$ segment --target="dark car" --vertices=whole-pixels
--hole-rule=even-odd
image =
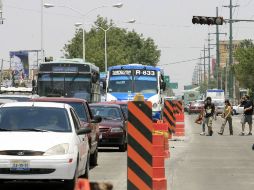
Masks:
[[[102,120],[102,121],[99,126],[100,132],[100,137],[99,146],[102,147],[119,147],[119,150],[123,152],[126,150],[127,138],[127,120],[123,111],[120,105],[114,104],[97,103],[95,104],[90,104],[90,107],[94,115],[96,115],[101,116]]]
[[[88,127],[91,129],[91,133],[88,134],[89,143],[90,149],[90,164],[93,166],[97,165],[98,156],[98,152],[99,136],[100,135],[98,122],[99,123],[101,121],[100,117],[94,117],[86,100],[82,99],[74,98],[51,97],[47,97],[43,98],[39,98],[31,99],[31,101],[42,102],[57,102],[66,103],[72,106],[78,115],[83,125],[83,127]]]
[[[204,101],[200,100],[196,100],[198,101],[191,102],[190,106],[189,107],[188,113],[190,114],[195,113],[199,113],[203,110],[204,106]]]

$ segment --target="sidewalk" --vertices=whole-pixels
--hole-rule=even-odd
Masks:
[[[217,133],[219,130],[222,122],[221,118],[214,122],[214,136],[210,137],[200,136],[201,127],[193,123],[197,115],[186,115],[186,126],[187,136],[184,142],[171,142],[170,146],[176,147],[171,149],[171,159],[168,164],[167,168],[168,180],[168,189],[171,190],[249,190],[254,189],[254,152],[251,148],[254,141],[254,136],[241,136],[237,135],[241,132],[240,120],[238,116],[234,117],[233,122],[234,132],[234,136],[229,136],[228,126],[227,125],[223,136],[219,136]],[[248,132],[248,128],[246,124],[247,129],[246,132]]]

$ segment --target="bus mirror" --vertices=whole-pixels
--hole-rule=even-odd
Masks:
[[[161,88],[164,92],[166,89],[166,84],[167,83],[163,82],[161,84]]]
[[[93,75],[92,73],[92,82],[95,83],[97,82],[99,78],[98,75],[94,73]]]
[[[103,81],[103,90],[106,90],[106,81]]]

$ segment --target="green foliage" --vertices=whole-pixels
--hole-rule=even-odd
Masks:
[[[142,34],[139,34],[133,30],[134,31],[128,31],[125,29],[115,27],[113,21],[109,21],[106,19],[99,16],[95,22],[95,26],[92,27],[90,31],[85,33],[86,57],[86,61],[91,62],[100,67],[101,70],[104,70],[104,59],[105,53],[104,44],[105,34],[103,30],[98,27],[105,29],[110,28],[107,33],[107,44],[108,66],[119,65],[133,63],[137,63],[151,65],[155,65],[159,62],[160,56],[160,51],[155,44],[153,39],[149,38],[144,38]],[[82,58],[82,39],[83,33],[82,29],[76,30],[76,32],[74,37],[65,45],[63,49],[64,53],[67,58]]]
[[[254,82],[253,78],[254,74],[254,45],[252,41],[253,40],[244,40],[240,45],[240,47],[236,50],[235,55],[235,59],[240,63],[233,65],[233,67],[232,68],[235,74],[237,79],[240,83],[240,86],[244,88],[248,88],[252,91],[254,88]]]

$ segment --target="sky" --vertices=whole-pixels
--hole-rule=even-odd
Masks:
[[[144,35],[144,37],[150,37],[154,39],[156,44],[161,51],[161,56],[159,64],[164,70],[166,74],[170,76],[171,82],[179,82],[179,89],[175,90],[177,94],[181,93],[184,85],[190,84],[192,80],[192,75],[197,61],[180,62],[183,61],[199,58],[203,45],[207,44],[208,32],[215,33],[215,26],[209,26],[193,25],[191,21],[193,15],[208,16],[215,16],[216,12],[216,7],[219,7],[219,15],[229,19],[229,9],[222,5],[229,5],[229,0],[44,0],[44,3],[50,3],[55,5],[56,7],[48,9],[44,9],[44,48],[47,56],[52,56],[56,59],[64,55],[61,51],[63,47],[74,35],[75,29],[74,24],[78,22],[84,22],[80,15],[64,7],[62,5],[74,8],[85,14],[94,8],[105,5],[109,7],[92,11],[85,19],[85,27],[87,31],[98,15],[114,20],[117,26],[133,30]],[[3,6],[3,14],[5,21],[3,25],[0,25],[0,59],[9,60],[9,51],[40,49],[41,45],[41,0],[2,0]],[[233,0],[233,4],[237,4],[240,6],[234,9],[234,19],[254,19],[254,0]],[[243,39],[254,39],[254,23],[239,22],[233,25],[233,36],[234,40]],[[220,32],[224,33],[229,31],[229,25],[226,24],[220,27]],[[121,2],[125,5],[120,9],[113,8],[109,6]],[[128,24],[125,22],[132,19],[136,19],[136,24]],[[221,35],[220,40],[227,40],[228,36]],[[211,51],[211,55],[215,55],[215,48]],[[211,36],[212,40],[215,42],[215,36]],[[5,62],[5,68],[9,63]]]

